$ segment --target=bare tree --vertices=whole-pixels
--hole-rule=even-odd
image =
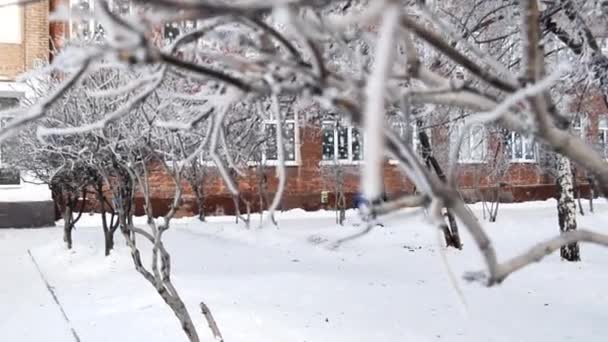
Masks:
[[[99,0],[95,15],[108,29],[100,44],[65,52],[53,62],[53,69],[65,73],[65,80],[32,106],[8,114],[16,114],[0,132],[1,142],[20,128],[40,119],[90,72],[116,62],[131,70],[146,70],[140,77],[122,81],[113,91],[129,95],[97,119],[78,126],[44,125],[37,131],[41,137],[67,137],[109,128],[123,120],[133,120],[146,134],[128,142],[115,138],[105,148],[144,194],[149,231],[137,227],[119,210],[137,269],[149,280],[176,314],[190,340],[198,340],[192,321],[170,280],[169,254],[165,251],[161,239],[177,209],[181,192],[182,166],[166,169],[175,181],[176,193],[168,215],[157,224],[151,211],[147,172],[151,160],[162,160],[156,151],[156,127],[190,131],[200,120],[211,120],[208,151],[236,202],[241,194],[236,179],[240,172],[238,149],[230,148],[231,109],[253,105],[268,98],[277,121],[277,171],[280,186],[270,206],[271,212],[278,207],[285,185],[284,118],[279,99],[286,96],[315,101],[326,110],[340,113],[366,133],[365,162],[361,167],[361,187],[374,213],[388,212],[404,206],[423,205],[432,221],[442,230],[445,226],[444,212],[460,220],[481,253],[488,270],[467,275],[472,280],[484,279],[489,286],[499,283],[514,272],[565,246],[583,241],[608,246],[608,236],[584,230],[574,230],[574,210],[571,192],[570,162],[592,174],[602,195],[608,194],[608,164],[594,148],[567,130],[551,90],[562,80],[573,85],[578,77],[591,77],[602,93],[608,90],[607,64],[590,24],[601,21],[601,11],[586,11],[591,4],[581,1],[556,1],[541,5],[535,0],[502,3],[453,1],[440,2],[410,1],[293,1],[288,4],[273,2],[182,2],[169,0],[133,1],[142,7],[138,24],[112,12],[105,1]],[[558,179],[561,189],[560,211],[564,225],[560,235],[531,247],[530,251],[500,263],[490,238],[459,196],[455,172],[459,147],[453,150],[445,171],[435,167],[432,159],[422,157],[385,125],[387,110],[396,106],[409,121],[423,119],[412,113],[411,106],[443,106],[467,111],[464,131],[476,124],[502,128],[542,143],[561,157]],[[207,93],[183,92],[208,106],[211,111],[184,111],[176,114],[173,122],[155,119],[154,110],[144,107],[170,77],[202,84]],[[419,193],[382,204],[382,170],[385,155],[397,161]],[[158,46],[149,24],[176,20],[196,20],[201,26],[180,35],[167,46]],[[151,243],[154,257],[150,271],[142,266],[134,236],[140,236]],[[560,50],[579,63],[550,59]],[[562,44],[551,51],[545,43],[551,39]],[[189,158],[196,158],[202,147],[190,153]],[[256,115],[256,111],[242,111],[243,115]],[[374,228],[368,225],[361,234]]]

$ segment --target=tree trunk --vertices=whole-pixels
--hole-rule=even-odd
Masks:
[[[424,130],[420,129],[418,133],[418,137],[422,148],[422,157],[428,168],[433,170],[442,181],[446,181],[445,175],[439,164],[432,154],[432,150],[428,136]],[[446,207],[446,216],[448,220],[448,224],[444,225],[441,227],[445,235],[446,243],[448,247],[454,247],[458,249],[463,249],[459,235],[457,223],[449,209]]]
[[[557,165],[557,177],[556,181],[558,200],[557,206],[558,212],[558,217],[560,232],[563,233],[577,229],[576,216],[576,206],[573,193],[573,180],[570,161],[568,158],[558,154]],[[561,257],[568,261],[580,261],[580,253],[578,243],[574,243],[561,247],[560,252]]]
[[[198,189],[195,191],[196,201],[197,201],[198,217],[199,221],[203,222],[207,221],[206,220],[204,205],[204,200],[202,192],[202,190]]]
[[[595,185],[594,181],[592,177],[588,177],[587,180],[588,180],[589,188],[589,210],[592,214],[594,212],[593,201],[595,194]]]
[[[63,237],[64,241],[67,245],[68,249],[72,249],[72,230],[73,226],[72,221],[72,208],[69,202],[65,207],[63,216],[64,220],[64,235]]]
[[[112,230],[106,230],[108,231],[104,231],[105,251],[105,256],[109,256],[111,251],[112,249],[113,251],[114,243],[113,236],[114,236],[111,231]]]
[[[576,198],[577,203],[580,215],[584,217],[584,211],[581,199],[581,188],[577,180],[576,168],[573,168],[572,170],[573,188],[576,194],[575,198]]]
[[[197,206],[198,216],[199,221],[204,222],[206,221],[206,219],[204,207],[204,195],[202,187],[202,185],[197,183],[195,178],[191,178],[193,179],[189,180],[190,186],[194,193]]]
[[[451,229],[450,243],[447,244],[447,246],[452,246],[458,249],[462,249],[462,244],[459,235],[458,226],[456,221],[453,215],[450,210],[446,208],[446,215],[449,225]]]

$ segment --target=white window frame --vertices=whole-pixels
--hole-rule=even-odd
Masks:
[[[469,127],[469,132],[466,133],[463,139],[458,155],[458,163],[463,164],[481,164],[486,162],[487,152],[487,141],[486,130],[484,126],[479,124],[476,124]],[[460,136],[464,127],[464,123],[459,123],[456,127],[455,138],[453,146],[455,147],[458,142],[457,140]],[[473,158],[472,156],[475,149],[481,149],[481,154],[479,158]],[[480,129],[481,139],[472,133],[473,129]]]
[[[16,23],[11,24],[17,24],[18,28],[18,33],[14,36],[7,39],[0,39],[0,44],[22,44],[24,39],[24,13],[22,7],[18,5],[3,6],[5,7],[0,8],[1,14],[16,18]],[[4,23],[1,29],[5,32],[10,32],[12,28],[7,27],[8,23]],[[0,6],[8,3],[15,3],[15,0],[0,0]]]
[[[74,31],[74,26],[76,23],[76,21],[82,21],[82,18],[73,18],[72,12],[74,7],[78,5],[82,0],[69,0],[69,10],[68,8],[69,14],[69,38],[72,39],[78,37]],[[94,37],[95,33],[95,27],[96,22],[92,17],[89,21],[90,36],[85,39],[90,39]],[[91,15],[94,13],[95,1],[93,0],[87,0],[88,4],[89,3]]]
[[[89,20],[89,28],[91,36],[90,36],[85,39],[91,39],[95,38],[96,31],[97,25],[100,23],[94,18],[95,6],[95,0],[87,0],[88,4],[89,3],[91,15],[92,16]],[[68,30],[69,34],[69,38],[76,38],[74,30],[75,19],[73,19],[72,16],[72,11],[74,6],[78,5],[82,0],[69,0],[69,9],[68,7],[69,15],[69,26]],[[113,0],[108,0],[108,5],[113,12],[114,6]],[[130,0],[129,14],[133,14],[133,5]],[[76,19],[79,21],[83,19]]]
[[[395,121],[390,121],[389,125],[391,130],[395,133],[396,133],[398,137],[402,139],[407,133],[407,123],[401,120],[397,120]],[[390,165],[395,165],[399,164],[399,161],[392,158],[391,157],[388,161]],[[412,131],[412,146],[420,142],[414,137],[414,131]]]
[[[300,131],[298,123],[298,118],[297,111],[294,111],[293,118],[283,118],[282,125],[284,130],[289,124],[293,124],[294,130],[294,152],[295,156],[294,160],[284,160],[284,165],[290,167],[295,167],[301,165],[300,141]],[[267,158],[266,151],[266,141],[261,145],[262,149],[262,165],[274,166],[279,165],[279,159],[271,159]],[[266,135],[268,125],[274,125],[278,127],[278,120],[275,118],[272,118],[263,120],[263,131]],[[255,161],[251,163],[255,166]],[[283,136],[284,140],[286,138],[284,134]]]
[[[604,143],[602,147],[600,144],[601,152],[603,155],[604,159],[608,159],[608,116],[606,115],[600,115],[598,118],[598,138],[600,134],[601,134],[603,138]],[[598,140],[598,144],[599,146],[599,142]]]
[[[574,116],[574,119],[570,128],[574,135],[581,138],[581,139],[585,140],[588,126],[588,118],[586,114],[582,113],[579,113]]]
[[[515,139],[515,135],[519,133],[513,131],[509,131],[509,137],[511,149],[509,159],[511,163],[537,163],[538,153],[538,147],[535,141],[531,138],[527,137],[520,133],[522,149],[522,158],[515,158],[515,144],[514,146]],[[525,157],[526,155],[526,148],[525,150],[526,145],[525,141],[529,141],[533,145],[532,148],[534,153],[534,157],[530,159]]]
[[[422,149],[418,135],[418,131],[419,127],[417,126],[416,122],[410,122],[409,125],[412,150],[417,154],[421,156]],[[407,132],[406,130],[408,125],[403,121],[394,121],[390,123],[390,125],[392,130],[401,138],[405,136]],[[432,144],[432,135],[431,130],[425,129],[427,132],[427,136],[429,140],[429,144],[433,145]],[[396,159],[389,159],[389,164],[394,165],[399,163]]]
[[[328,125],[333,126],[333,154],[334,158],[331,160],[323,159],[323,154],[321,157],[320,165],[358,165],[364,162],[363,147],[365,139],[363,136],[363,132],[359,131],[359,136],[363,138],[359,143],[361,146],[362,156],[360,160],[354,160],[353,147],[352,149],[353,135],[353,129],[359,129],[352,125],[348,125],[340,126],[347,129],[347,151],[348,159],[338,159],[339,146],[338,141],[338,128],[340,125],[339,121],[333,120],[324,120],[322,123],[322,127]],[[323,147],[321,144],[321,150]]]

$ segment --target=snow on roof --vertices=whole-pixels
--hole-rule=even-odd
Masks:
[[[0,97],[19,97],[24,96],[27,90],[27,86],[23,83],[8,81],[0,81]]]
[[[35,184],[36,180],[27,175],[22,175],[23,181],[18,185],[0,185],[0,202],[33,202],[52,201],[52,194],[47,184]]]

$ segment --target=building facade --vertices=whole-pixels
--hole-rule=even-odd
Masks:
[[[281,205],[282,209],[301,208],[307,210],[332,209],[339,205],[352,207],[360,185],[359,174],[362,158],[364,139],[356,128],[336,120],[304,120],[303,115],[287,111],[284,133],[287,184]],[[544,200],[556,196],[554,163],[550,153],[540,144],[516,133],[473,126],[470,131],[464,134],[455,170],[461,195],[469,202],[498,199],[503,202],[518,202],[532,200]],[[243,169],[245,176],[234,176],[242,197],[238,200],[240,212],[245,212],[248,205],[252,212],[267,207],[278,186],[278,179],[276,171],[276,148],[274,140],[268,138],[265,148],[263,173],[255,163]],[[589,96],[573,118],[572,134],[580,136],[608,158],[608,110],[600,96]],[[231,214],[236,212],[235,203],[217,169],[212,163],[205,163],[206,177],[200,186],[205,196],[205,210],[207,214]],[[449,130],[442,126],[432,126],[425,129],[431,143],[432,155],[446,171],[450,150],[456,145],[455,138],[460,135],[462,126],[454,122]],[[161,214],[166,211],[171,202],[174,191],[173,179],[160,169],[155,169],[150,174],[154,211]],[[384,167],[384,187],[389,198],[415,193],[416,188],[400,170],[396,162],[387,158]],[[404,123],[394,122],[389,125],[420,153],[422,148],[415,124],[406,128]],[[191,215],[197,213],[197,205],[190,185],[185,182],[181,185],[185,190],[183,207],[179,210],[181,215]],[[574,169],[577,181],[576,195],[587,196],[589,189],[589,180],[585,172]],[[276,131],[272,129],[273,121],[269,119],[265,123],[266,128],[273,136]],[[338,203],[340,191],[345,197],[343,203]],[[260,196],[262,186],[268,196]]]
[[[421,150],[417,129],[425,129],[431,143],[433,156],[445,167],[456,136],[463,135],[461,151],[456,164],[458,184],[464,197],[471,201],[498,197],[503,201],[520,201],[551,198],[556,195],[550,161],[545,160],[542,146],[516,133],[490,130],[473,126],[469,132],[460,132],[462,126],[457,123],[450,125],[450,129],[434,127],[426,123],[412,125],[390,118],[390,127],[417,150]],[[321,119],[312,123],[304,118],[304,112],[288,111],[284,129],[286,145],[287,186],[282,201],[282,208],[303,208],[309,210],[336,207],[339,191],[345,195],[342,205],[351,206],[359,188],[359,170],[362,158],[364,139],[358,130],[341,120]],[[49,54],[49,32],[51,37],[51,51],[62,46],[65,39],[74,38],[89,40],[104,32],[93,19],[79,18],[77,12],[91,10],[95,2],[90,0],[51,0],[33,3],[22,8],[10,6],[0,10],[0,19],[14,29],[0,33],[0,75],[5,85],[10,85],[18,74],[35,67],[40,61],[45,61]],[[266,207],[278,184],[276,173],[276,147],[270,138],[264,147],[262,172],[255,164],[244,168],[245,176],[235,176],[241,195],[238,206],[243,213],[247,202],[253,211]],[[608,156],[606,146],[608,142],[608,111],[600,96],[590,96],[575,112],[581,115],[573,123],[573,134],[579,134]],[[214,165],[205,162],[206,178],[200,185],[205,197],[205,211],[209,214],[230,214],[236,211],[235,203]],[[159,215],[166,212],[174,192],[173,180],[158,168],[150,172],[154,211]],[[414,186],[400,170],[394,161],[387,159],[384,168],[384,185],[389,198],[415,192]],[[197,208],[191,187],[184,182],[185,196],[180,215],[196,214]],[[48,13],[63,3],[68,4],[70,18],[65,22],[48,23]],[[109,3],[113,10],[126,14],[132,11],[129,0],[113,0]],[[169,24],[162,29],[162,38],[171,39],[180,33],[181,25]],[[276,130],[276,122],[269,116],[262,126],[272,136]],[[587,180],[584,173],[579,173],[580,183],[585,192]],[[0,93],[14,99],[18,92],[4,93]],[[260,196],[262,186],[267,196]]]
[[[37,1],[22,6],[16,5],[0,6],[0,22],[2,26],[0,33],[0,110],[16,106],[20,98],[26,95],[27,89],[23,84],[16,82],[19,75],[43,65],[48,61],[49,53],[49,7],[47,1]],[[0,145],[0,185],[12,185],[19,184],[20,178],[18,173],[3,166],[2,149]],[[15,2],[8,0],[0,0],[0,4],[8,4]]]

